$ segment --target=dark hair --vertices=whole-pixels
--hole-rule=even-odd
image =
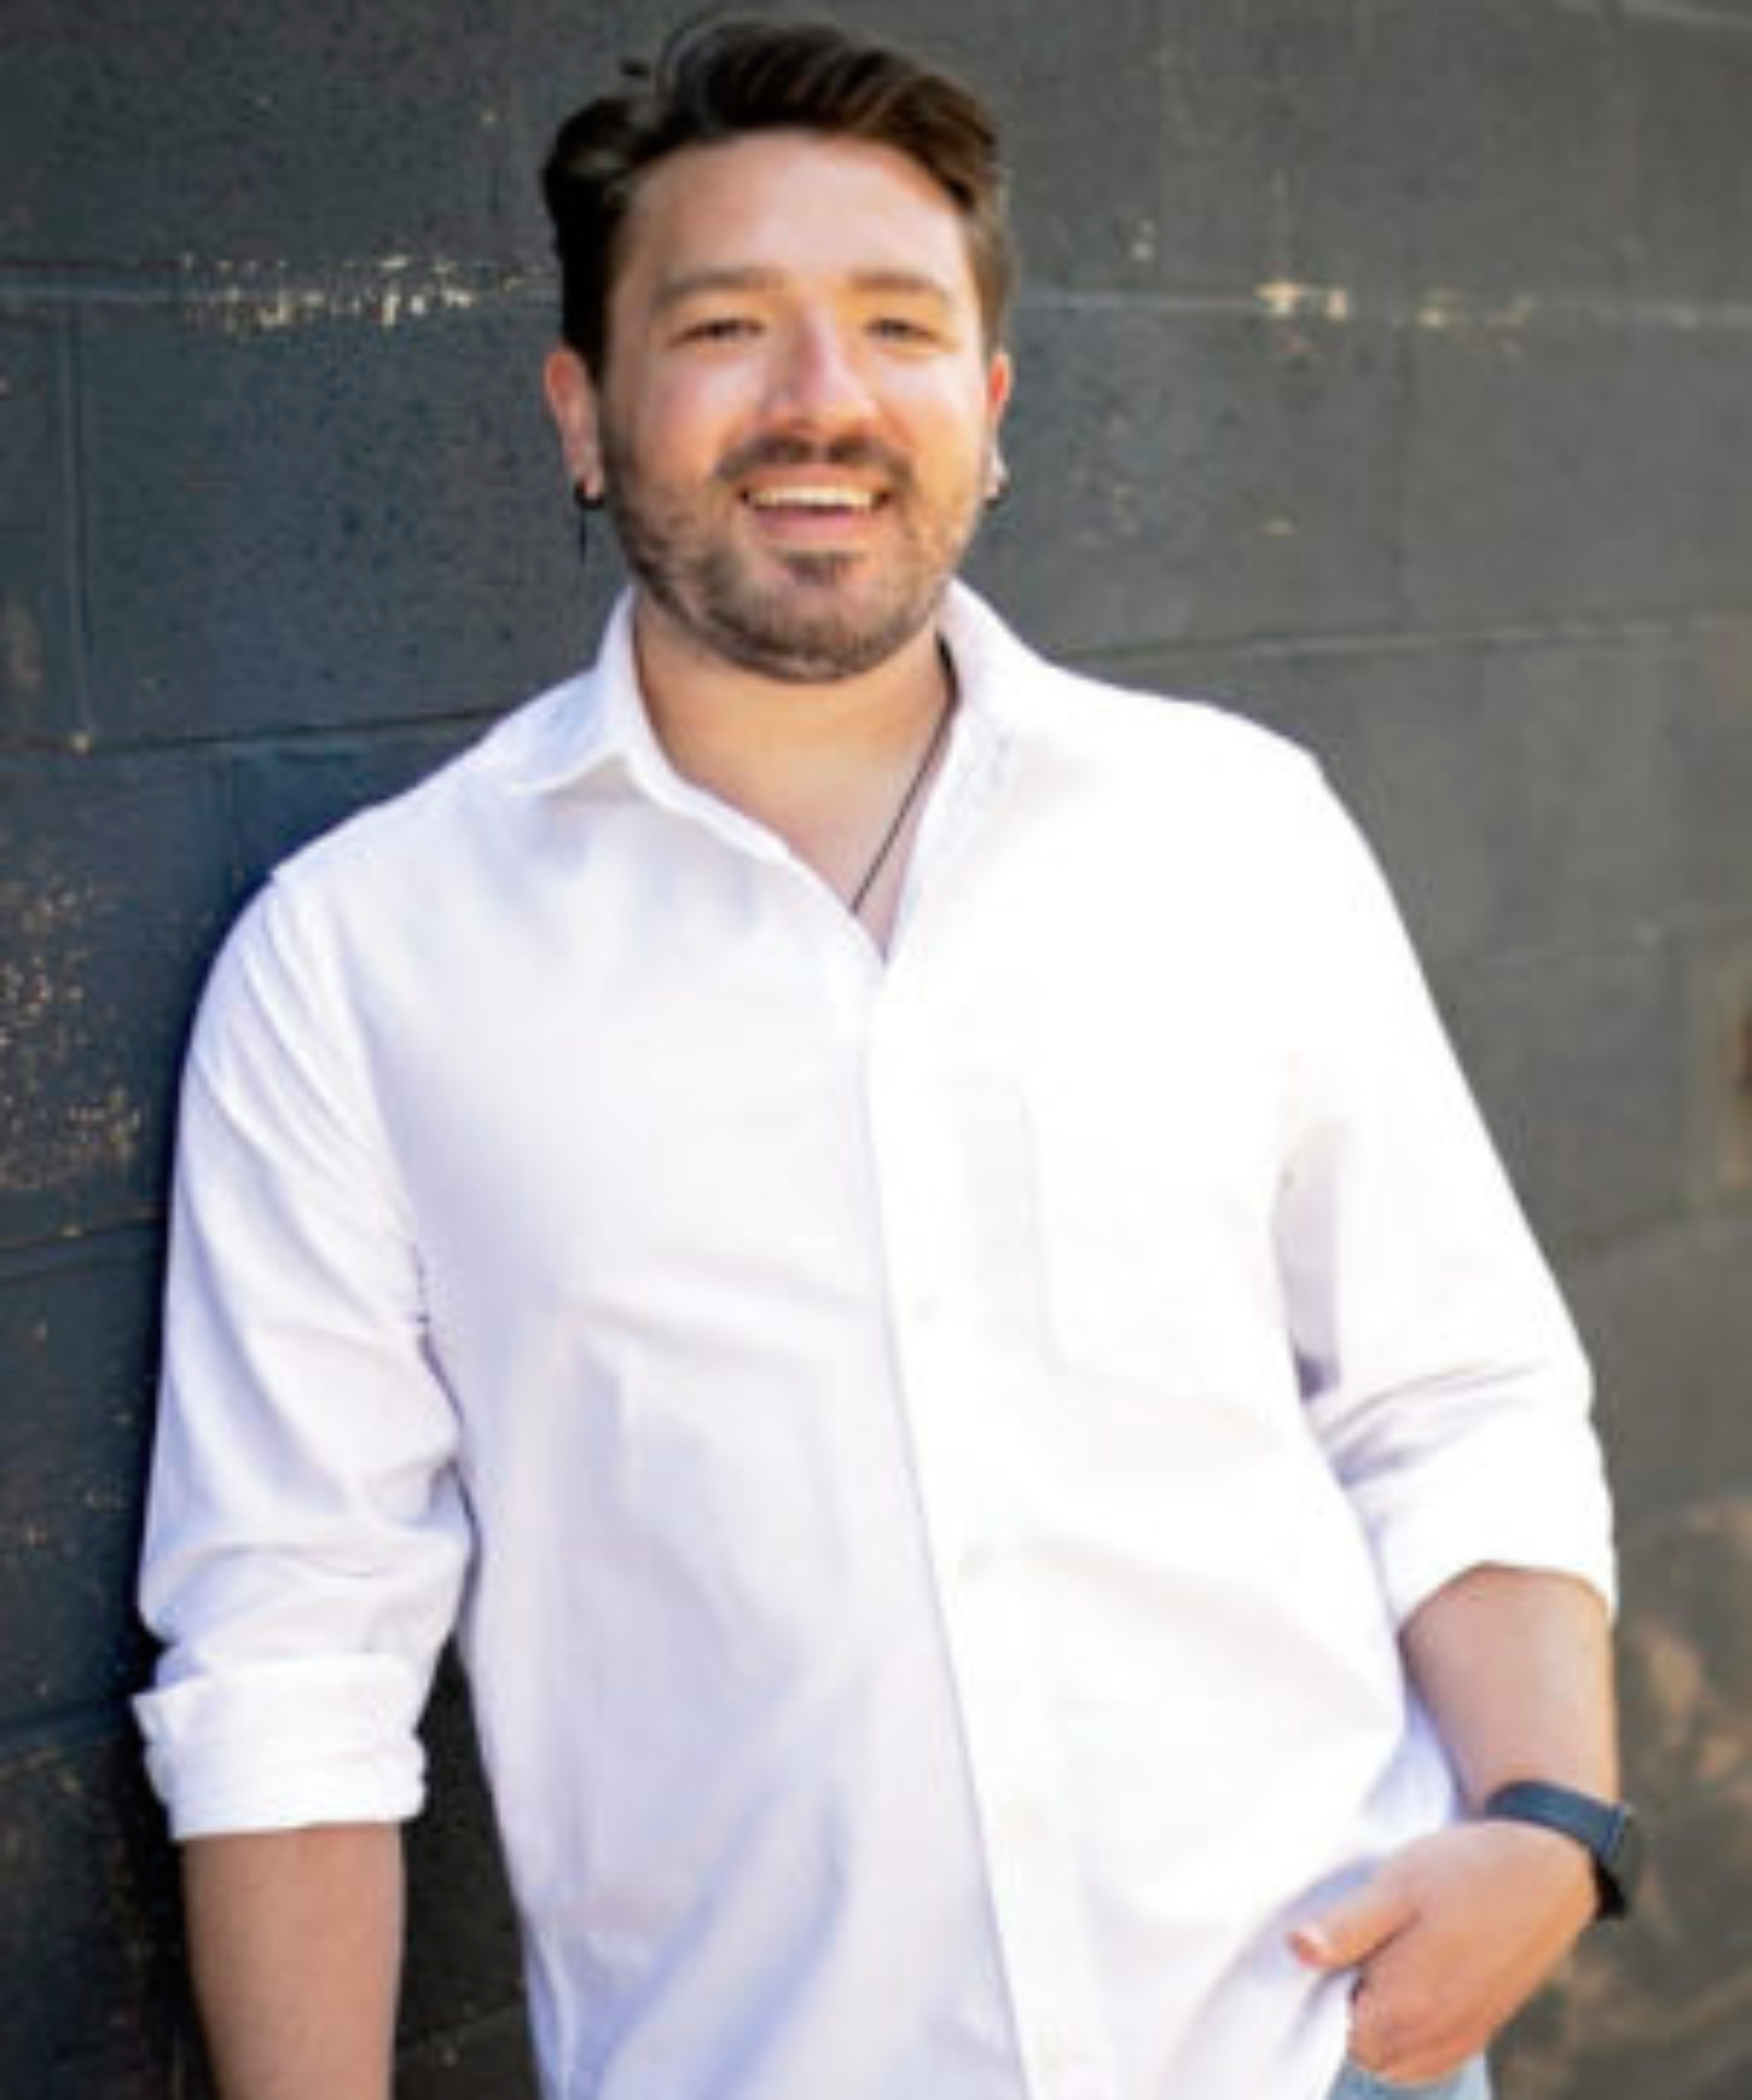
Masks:
[[[643,176],[658,162],[683,148],[725,142],[756,131],[793,129],[885,145],[909,157],[936,181],[962,213],[988,343],[1000,340],[1015,267],[996,125],[984,104],[958,83],[887,47],[860,40],[828,24],[710,18],[687,25],[669,38],[653,68],[627,68],[626,91],[587,103],[562,126],[542,173],[542,183],[562,268],[562,336],[598,378],[605,366],[608,309],[624,224]]]

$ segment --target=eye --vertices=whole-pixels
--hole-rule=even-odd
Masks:
[[[740,315],[719,315],[705,316],[689,323],[680,332],[681,342],[709,344],[751,339],[759,333],[759,324],[752,316]]]
[[[937,341],[937,331],[924,322],[910,316],[897,315],[886,315],[874,317],[870,324],[872,333],[883,340],[914,345],[926,345]]]

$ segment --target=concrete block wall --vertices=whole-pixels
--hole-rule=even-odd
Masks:
[[[1735,0],[839,0],[823,11],[915,41],[986,84],[1009,124],[1027,265],[1009,502],[978,555],[978,576],[1039,642],[1127,682],[1223,696],[1318,750],[1380,845],[1492,1118],[1597,1352],[1625,1525],[1625,1689],[1632,1774],[1660,1840],[1644,1921],[1593,1945],[1504,2051],[1507,2100],[1730,2100],[1752,2086],[1752,12]],[[146,1665],[127,1602],[150,1402],[165,1173],[178,1051],[203,967],[240,897],[291,844],[414,774],[580,655],[615,582],[605,555],[583,581],[534,383],[552,298],[532,173],[556,119],[654,39],[672,11],[635,0],[507,0],[495,8],[247,0],[11,0],[0,24],[0,2092],[46,2100],[171,2100],[205,2089],[182,1996],[173,1864],[138,1775],[124,1701]],[[416,1831],[402,2090],[418,2100],[512,2100],[527,2091],[511,1939],[455,1679],[434,1702],[435,1807]]]

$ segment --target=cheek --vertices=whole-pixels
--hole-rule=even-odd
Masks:
[[[959,483],[981,473],[992,439],[992,428],[983,403],[961,401],[947,407],[939,404],[929,413],[911,420],[912,449],[921,475],[939,484]]]
[[[699,377],[681,384],[655,384],[643,390],[636,412],[621,427],[631,455],[644,471],[661,478],[697,477],[710,472],[733,444],[738,431],[745,427],[745,407],[738,391],[722,382]]]
[[[955,450],[964,454],[978,452],[986,442],[994,424],[994,411],[982,374],[955,375],[921,374],[915,384],[897,388],[891,397],[899,411],[922,428],[929,425],[937,443],[950,443]]]

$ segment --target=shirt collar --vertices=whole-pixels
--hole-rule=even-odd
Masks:
[[[511,778],[513,791],[532,795],[556,792],[618,769],[657,801],[691,803],[696,797],[668,760],[652,726],[639,682],[633,634],[634,592],[624,591],[611,612],[594,667],[560,689],[533,746]],[[940,617],[941,631],[955,664],[962,721],[980,738],[1001,743],[1019,724],[1029,687],[1043,667],[970,586],[953,581],[946,594]]]
[[[618,769],[648,791],[661,791],[660,783],[681,785],[652,728],[639,683],[633,636],[633,592],[627,589],[617,599],[604,629],[595,665],[559,689],[531,750],[511,778],[514,791],[533,795],[558,791]]]

